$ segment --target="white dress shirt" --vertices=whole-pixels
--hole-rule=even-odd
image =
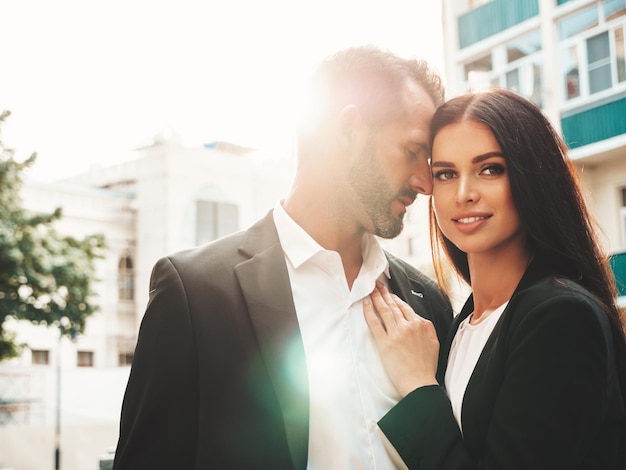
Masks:
[[[385,371],[363,314],[362,302],[373,290],[378,279],[385,281],[389,276],[387,259],[376,238],[367,233],[362,240],[363,264],[353,286],[349,289],[340,256],[337,252],[325,250],[291,219],[279,203],[274,209],[274,219],[280,241],[284,251],[305,352],[309,383],[310,413],[308,470],[365,469],[383,469],[406,468],[397,453],[377,426],[377,422],[400,398]]]
[[[475,368],[479,358],[498,320],[506,308],[508,301],[489,314],[485,319],[474,325],[470,324],[471,314],[462,321],[456,333],[451,346],[445,377],[446,390],[452,405],[452,410],[461,430],[462,426],[461,417],[463,399],[469,380]]]

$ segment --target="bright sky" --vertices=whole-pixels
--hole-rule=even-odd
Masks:
[[[172,129],[189,147],[220,139],[281,153],[291,137],[299,92],[317,61],[338,50],[352,45],[375,44],[406,57],[422,56],[443,72],[440,1],[434,0],[119,0],[100,1],[82,0],[0,0],[0,109],[13,112],[0,136],[5,145],[15,149],[18,159],[37,151],[38,158],[30,176],[42,180],[72,175],[94,164],[107,165],[129,158],[130,150],[151,143],[156,133]]]

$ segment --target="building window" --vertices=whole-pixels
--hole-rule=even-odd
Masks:
[[[622,187],[620,190],[621,194],[621,201],[620,216],[619,214],[620,220],[620,224],[622,232],[622,245],[626,250],[626,187]]]
[[[491,53],[472,62],[464,65],[464,72],[466,87],[467,91],[477,91],[489,88],[492,84],[492,80],[493,70]]]
[[[598,5],[594,5],[590,7],[576,12],[564,18],[558,22],[558,28],[559,38],[563,40],[572,37],[596,27],[599,23],[599,18]]]
[[[604,0],[602,3],[605,18],[608,21],[612,20],[618,17],[626,15],[626,0]]]
[[[504,69],[504,84],[501,77],[501,85],[522,95],[531,100],[538,105],[542,106],[541,91],[542,72],[541,57],[542,44],[540,31],[536,30],[510,42],[505,45],[507,63]]]
[[[622,187],[620,190],[621,194],[621,199],[620,218],[620,222],[622,233],[622,245],[626,250],[626,187]]]
[[[134,274],[132,258],[127,255],[120,258],[118,265],[118,296],[119,300],[124,300],[129,301],[134,299]]]
[[[80,367],[93,367],[94,365],[94,353],[91,351],[78,351],[77,354],[77,366]]]
[[[238,229],[238,207],[233,204],[202,200],[196,201],[196,244],[200,245],[237,231]]]
[[[495,87],[506,88],[517,92],[541,106],[542,61],[541,56],[542,47],[540,30],[537,30],[493,48],[489,54],[474,60],[465,64],[463,70],[465,82],[466,91],[478,91]]]
[[[127,366],[132,365],[133,358],[133,354],[132,353],[128,353],[120,352],[118,356],[118,365],[121,366]]]
[[[571,100],[580,97],[586,97],[626,82],[626,67],[624,61],[624,29],[626,25],[626,0],[605,0],[561,19],[558,23],[560,43],[560,56],[565,100]]]
[[[33,350],[35,349],[31,350],[31,361],[33,365],[48,365],[49,363],[49,351],[47,350]]]
[[[566,98],[571,99],[580,96],[580,84],[577,45],[574,45],[566,50],[563,60],[565,71],[565,76]]]
[[[609,36],[608,32],[604,32],[587,40],[587,53],[588,63],[589,85],[590,93],[592,94],[611,87],[611,69],[609,45]]]
[[[617,28],[615,31],[615,45],[616,55],[617,77],[619,83],[626,81],[626,67],[625,56],[624,33],[624,28]]]
[[[505,45],[506,51],[506,58],[508,64],[512,63],[537,52],[541,51],[542,47],[540,30],[537,30],[511,41]]]

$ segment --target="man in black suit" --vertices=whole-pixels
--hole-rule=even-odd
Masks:
[[[375,424],[400,398],[385,373],[363,317],[362,302],[380,281],[436,325],[440,339],[446,335],[451,319],[451,308],[432,280],[382,250],[376,237],[391,238],[401,233],[405,211],[418,194],[430,194],[432,184],[429,163],[429,132],[432,115],[444,98],[439,79],[423,61],[407,60],[369,46],[344,50],[324,60],[316,73],[310,111],[298,131],[298,170],[288,196],[252,228],[197,248],[160,259],[154,267],[150,284],[150,298],[142,324],[122,409],[120,431],[114,466],[115,470],[146,469],[219,469],[392,468],[403,464]]]

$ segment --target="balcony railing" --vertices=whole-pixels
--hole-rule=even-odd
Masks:
[[[622,252],[620,253],[614,253],[610,258],[610,264],[614,274],[618,296],[621,297],[626,296],[626,252]]]
[[[576,148],[623,134],[626,134],[626,102],[626,97],[594,107],[562,118],[561,121],[562,130],[566,143],[570,149]]]
[[[462,49],[484,39],[507,29],[539,14],[538,0],[493,0],[458,17],[459,43],[459,47]]]

